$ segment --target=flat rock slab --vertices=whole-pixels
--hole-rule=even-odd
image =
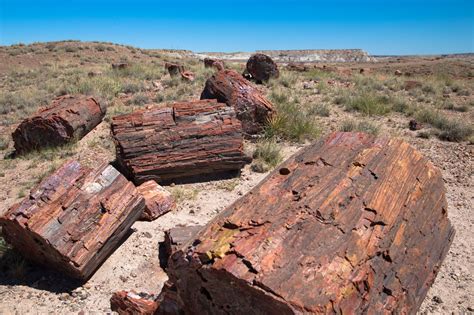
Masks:
[[[69,161],[31,190],[30,194],[21,202],[12,206],[0,220],[0,226],[5,237],[25,258],[62,272],[69,276],[83,280],[89,278],[97,268],[115,249],[128,232],[131,226],[141,215],[145,206],[144,199],[130,182],[111,165],[104,164],[95,170],[82,166],[76,161]]]
[[[324,313],[371,314],[390,313],[415,314],[434,280],[453,239],[454,231],[447,217],[447,205],[443,180],[440,172],[431,162],[402,140],[376,137],[361,133],[336,133],[304,149],[289,159],[247,194],[230,206],[200,231],[196,237],[171,256],[167,273],[176,287],[183,308],[186,312],[200,314],[315,314]]]

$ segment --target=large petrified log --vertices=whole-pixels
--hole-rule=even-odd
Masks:
[[[277,64],[268,56],[264,54],[258,53],[251,56],[247,62],[246,69],[252,76],[258,82],[265,82],[272,78],[279,78],[279,72]]]
[[[171,193],[161,186],[154,181],[150,180],[138,186],[137,189],[143,197],[145,201],[145,208],[140,218],[142,220],[148,221],[152,221],[174,209],[176,205],[175,201]]]
[[[178,251],[170,258],[168,272],[171,280],[176,284],[180,300],[185,311],[196,314],[313,314],[317,313],[376,314],[386,313],[415,314],[435,278],[454,236],[454,231],[448,219],[444,184],[439,170],[418,152],[401,140],[382,138],[360,133],[335,133],[290,158],[249,193],[234,203],[198,233],[197,239],[188,243],[186,249]]]
[[[101,122],[106,111],[93,97],[65,95],[54,99],[49,107],[43,108],[30,117],[23,121],[12,134],[15,148],[18,153],[22,153],[43,147],[63,145],[71,141],[80,139]]]
[[[184,70],[184,67],[181,65],[173,63],[166,62],[165,64],[165,68],[169,73],[172,77],[180,75]]]
[[[198,225],[192,226],[178,226],[165,231],[165,235],[164,240],[160,245],[160,259],[163,268],[167,268],[169,258],[176,252],[182,249],[183,246],[194,239],[197,234],[204,226]]]
[[[71,161],[66,163],[34,188],[24,200],[10,208],[0,220],[2,231],[7,241],[12,244],[28,259],[58,270],[74,278],[87,279],[115,248],[128,232],[130,227],[142,213],[145,204],[142,197],[131,183],[112,166],[105,164],[94,170],[80,165],[77,161]]]
[[[138,185],[150,179],[160,182],[174,181],[178,179],[190,179],[203,174],[210,174],[214,175],[231,171],[239,170],[249,161],[249,157],[245,156],[243,150],[243,139],[241,125],[233,109],[225,104],[218,103],[214,100],[196,101],[175,103],[166,108],[153,107],[112,118],[112,133],[116,143],[117,155],[117,160],[124,170]]]
[[[238,118],[242,123],[243,130],[248,134],[255,134],[261,132],[265,124],[273,112],[273,105],[262,95],[260,91],[256,88],[248,81],[243,78],[240,74],[233,70],[226,70],[218,72],[206,81],[205,87],[201,95],[201,99],[215,99],[228,105],[234,107]]]

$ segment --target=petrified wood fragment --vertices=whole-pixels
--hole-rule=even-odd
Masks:
[[[93,97],[65,95],[54,99],[49,107],[43,108],[30,117],[23,121],[12,134],[15,148],[18,153],[22,153],[43,147],[63,145],[74,140],[77,140],[83,137],[96,126],[101,122],[105,114],[105,110]]]
[[[184,66],[173,63],[170,63],[166,62],[165,65],[165,69],[169,72],[170,76],[177,76],[181,74],[184,70]]]
[[[120,315],[150,315],[154,314],[158,308],[159,304],[156,300],[157,297],[143,292],[139,293],[132,291],[118,291],[113,294],[110,301],[111,310],[118,313]]]
[[[233,70],[226,70],[218,72],[206,81],[205,87],[201,95],[201,99],[216,99],[234,108],[237,114],[237,118],[241,121],[244,132],[248,134],[255,134],[261,132],[265,124],[273,112],[273,106],[261,93],[253,84],[243,78],[240,74]]]
[[[0,220],[0,225],[6,240],[28,259],[58,270],[74,278],[87,279],[115,248],[122,239],[129,231],[130,226],[138,219],[144,208],[144,201],[133,185],[111,165],[105,164],[95,170],[82,166],[75,160],[66,163],[34,188],[23,201],[11,207]]]
[[[169,257],[177,251],[181,249],[186,244],[193,241],[198,232],[204,227],[200,225],[196,225],[194,226],[178,226],[166,231],[164,241],[160,246],[163,246],[163,256],[160,255],[160,261],[162,258],[163,267],[167,267]]]
[[[272,78],[279,78],[279,72],[277,64],[268,56],[264,54],[258,53],[251,56],[247,62],[246,67],[247,71],[251,74],[254,79],[261,82],[265,82]]]
[[[391,313],[400,314],[415,314],[435,278],[453,238],[454,231],[448,219],[444,184],[439,170],[418,152],[401,140],[380,138],[361,133],[334,133],[327,138],[303,150],[289,159],[249,193],[230,206],[198,233],[197,240],[171,256],[167,273],[176,286],[185,311],[196,314],[312,314],[320,313],[371,314]]]
[[[145,201],[145,208],[143,213],[139,219],[147,221],[152,221],[174,209],[176,205],[175,201],[171,193],[161,186],[154,181],[150,180],[142,184],[137,187],[138,192],[142,195]]]
[[[188,179],[204,174],[220,174],[241,169],[250,159],[243,153],[243,139],[241,125],[233,109],[225,104],[218,103],[214,100],[204,100],[200,101],[184,102],[171,104],[166,108],[153,107],[113,118],[112,125],[112,133],[116,143],[117,159],[122,167],[138,185],[148,180],[154,180],[158,182],[167,182],[179,179]]]

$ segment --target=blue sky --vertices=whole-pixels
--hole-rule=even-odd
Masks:
[[[145,48],[159,48],[190,49],[196,51],[251,51],[261,49],[323,49],[362,48],[372,54],[424,54],[474,52],[474,0],[408,0],[394,1],[370,0],[284,1],[244,0],[240,1],[212,0],[204,1],[96,0],[29,1],[13,0],[0,0],[0,45],[71,39],[107,41]]]

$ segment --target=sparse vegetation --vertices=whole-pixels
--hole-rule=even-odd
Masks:
[[[253,155],[254,158],[263,161],[270,166],[274,167],[282,161],[281,148],[274,140],[263,140],[258,143],[254,152]]]
[[[189,189],[181,187],[173,187],[171,190],[172,195],[177,203],[181,203],[185,201],[190,201],[194,200],[198,197],[199,191],[195,189]]]
[[[352,132],[354,131],[370,133],[370,134],[377,135],[379,132],[379,127],[372,123],[372,122],[365,120],[358,121],[352,120],[346,120],[342,122],[342,123],[339,130],[341,131],[348,132]]]
[[[463,141],[468,140],[473,133],[473,129],[472,125],[465,123],[461,121],[448,118],[439,113],[441,112],[425,108],[423,108],[415,114],[417,120],[423,123],[427,123],[440,130],[438,137],[443,140],[455,142]]]

